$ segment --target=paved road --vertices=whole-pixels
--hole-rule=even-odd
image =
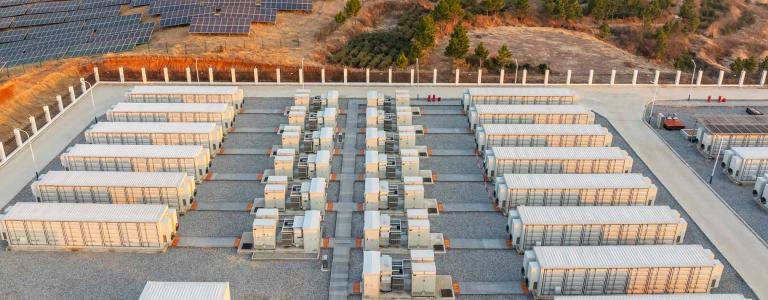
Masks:
[[[580,86],[572,88],[580,94],[583,103],[606,117],[668,189],[709,238],[760,298],[768,300],[768,248],[690,169],[649,129],[641,121],[643,106],[654,94],[654,87],[592,87]],[[80,101],[78,108],[61,120],[60,124],[67,124],[40,135],[35,143],[39,161],[48,163],[85,127],[92,116],[90,108]],[[23,154],[0,166],[3,180],[0,180],[0,204],[4,205],[33,177],[34,171],[29,161],[29,153],[26,149]],[[340,91],[340,96],[346,98],[363,98],[369,88],[393,94],[395,88],[409,89],[412,96],[431,94],[436,94],[446,98],[459,98],[465,87],[393,86],[387,87],[342,86],[307,86],[316,93],[326,90],[335,89]],[[702,99],[709,95],[723,95],[730,99],[768,100],[768,90],[751,88],[721,88],[702,87],[694,89],[693,99]],[[109,105],[119,101],[126,86],[116,85],[99,85],[96,90],[97,108],[102,114]],[[297,86],[282,85],[274,87],[244,87],[247,96],[272,97],[284,97],[292,95]],[[686,99],[690,89],[682,87],[661,87],[657,89],[659,101]],[[699,101],[703,106],[708,104]]]

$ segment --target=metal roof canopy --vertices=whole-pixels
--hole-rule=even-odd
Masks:
[[[678,212],[667,206],[569,206],[565,207],[561,206],[520,206],[516,208],[523,223],[527,225],[554,225],[599,224],[675,224],[679,222],[680,216]]]
[[[76,144],[69,149],[64,155],[78,157],[135,157],[158,158],[195,158],[208,150],[200,145],[129,145],[107,144]]]
[[[84,186],[103,187],[107,186],[134,187],[178,187],[188,175],[187,173],[173,172],[113,172],[109,171],[105,172],[99,171],[51,171],[41,176],[38,184],[42,186]]]
[[[553,246],[533,247],[537,262],[541,265],[542,269],[605,268],[662,267],[692,267],[715,266],[716,262],[711,251],[699,245],[632,245],[630,246]]]
[[[465,92],[472,96],[532,96],[530,97],[539,96],[576,96],[576,94],[573,90],[566,88],[470,88]]]
[[[598,296],[594,295],[588,296],[555,296],[553,300],[746,300],[747,298],[740,294],[667,294],[663,295],[620,295]]]
[[[697,122],[708,131],[715,134],[768,134],[768,116],[756,116],[734,115],[726,115],[722,116],[705,116],[697,118]]]
[[[630,156],[627,152],[618,147],[492,147],[487,153],[492,153],[495,158],[501,160],[533,160],[556,159],[625,159]]]
[[[224,94],[233,95],[239,93],[238,87],[234,86],[175,86],[171,85],[167,86],[140,85],[138,86],[134,86],[129,92],[129,94],[182,94],[186,95],[199,94]]]
[[[80,203],[50,203],[18,202],[8,210],[2,220],[54,221],[93,222],[157,222],[161,220],[169,207],[165,205],[141,204],[122,204],[118,205],[112,204]]]
[[[145,286],[138,300],[182,299],[193,300],[217,300],[228,299],[229,282],[162,282],[148,281]]]
[[[651,180],[641,174],[634,173],[630,174],[503,174],[505,184],[511,189],[560,188],[648,188],[652,186]]]
[[[475,110],[480,114],[587,114],[592,112],[590,110],[581,105],[510,105],[488,104],[479,104],[474,106]]]

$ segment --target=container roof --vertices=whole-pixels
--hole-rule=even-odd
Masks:
[[[222,103],[140,103],[120,102],[113,106],[110,111],[113,112],[197,112],[220,113],[226,112],[232,106]]]
[[[516,208],[524,225],[550,225],[573,224],[674,224],[679,222],[679,213],[667,206],[541,206],[537,207],[533,206],[520,206]]]
[[[503,178],[507,186],[512,189],[517,188],[649,188],[652,184],[651,180],[641,174],[504,174]]]
[[[76,203],[46,203],[16,202],[5,215],[4,220],[11,220],[48,221],[80,221],[103,222],[159,222],[167,210],[167,205],[133,204],[122,204],[118,205],[112,204]]]
[[[238,93],[239,88],[234,86],[204,86],[186,85],[182,86],[164,85],[160,86],[144,85],[139,85],[134,87],[128,92],[132,94],[234,94]]]
[[[586,125],[560,124],[483,124],[481,127],[487,135],[521,134],[563,135],[604,135],[608,133],[607,129],[603,126],[594,124]]]
[[[571,89],[564,88],[470,88],[465,92],[473,96],[577,96]]]
[[[624,159],[628,157],[628,153],[620,148],[616,147],[493,147],[488,153],[492,152],[494,157],[498,159]]]
[[[511,105],[479,104],[474,106],[476,111],[481,114],[587,114],[592,112],[581,105]]]
[[[208,151],[200,145],[128,145],[106,144],[76,144],[64,155],[71,156],[102,157],[142,157],[165,158],[194,158]]]
[[[629,246],[554,246],[534,247],[534,251],[537,261],[543,269],[576,268],[620,268],[643,267],[688,267],[711,266],[715,264],[715,260],[711,257],[712,253],[699,245],[633,245]]]
[[[216,128],[217,124],[212,122],[208,123],[168,122],[100,122],[90,127],[87,131],[94,133],[98,132],[113,133],[197,133],[212,133]]]
[[[148,281],[145,286],[143,291],[138,300],[179,300],[183,299],[188,300],[223,300],[229,294],[229,282],[160,282]]]
[[[186,173],[170,172],[112,172],[90,171],[50,171],[43,175],[38,182],[39,185],[56,186],[98,186],[139,187],[178,187],[188,175]]]
[[[697,121],[706,131],[717,134],[768,134],[768,116],[727,115],[713,116],[709,116],[697,117]]]
[[[768,147],[732,147],[731,149],[738,155],[744,158],[749,159],[768,159]]]
[[[746,300],[747,298],[740,294],[667,294],[663,295],[621,295],[599,296],[555,296],[553,300]]]

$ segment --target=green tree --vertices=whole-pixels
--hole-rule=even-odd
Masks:
[[[685,23],[686,32],[693,32],[697,30],[700,24],[700,17],[698,12],[696,9],[696,4],[694,0],[683,0],[683,3],[680,9],[680,13],[679,14]]]
[[[409,63],[409,61],[405,54],[401,52],[397,58],[397,59],[395,63],[398,68],[405,68]]]
[[[489,13],[495,13],[500,11],[504,9],[506,5],[506,1],[504,0],[483,0],[481,4],[484,10]]]
[[[693,61],[695,58],[695,53],[688,52],[688,53],[681,54],[681,55],[676,58],[675,59],[673,63],[676,69],[687,72],[692,72],[694,67],[694,65]]]
[[[583,17],[583,11],[581,6],[579,0],[562,0],[560,1],[564,1],[565,8],[564,6],[565,19],[570,20],[578,19],[582,17]]]
[[[544,0],[544,4],[543,5],[544,11],[547,16],[547,17],[551,18],[555,16],[557,7],[556,0]]]
[[[361,5],[360,0],[348,0],[346,8],[347,14],[349,16],[356,16],[359,12],[361,8]]]
[[[346,19],[346,18],[345,14],[341,11],[337,13],[334,18],[336,23],[338,24],[342,24]]]
[[[668,33],[661,27],[656,34],[656,46],[654,52],[654,57],[662,61],[665,57],[668,46]]]
[[[598,21],[602,21],[609,18],[610,11],[609,10],[610,5],[609,2],[611,0],[591,0],[588,4],[587,10],[590,16],[591,16]]]
[[[758,69],[763,70],[768,70],[768,56],[766,56],[759,65],[758,68]]]
[[[417,26],[417,30],[415,35],[416,41],[420,43],[422,47],[428,48],[432,47],[435,42],[436,29],[434,20],[432,16],[427,14],[421,17]]]
[[[530,5],[528,0],[516,0],[514,4],[514,10],[515,14],[519,17],[525,17],[529,16],[530,12]]]
[[[600,33],[600,37],[604,39],[610,37],[611,33],[611,29],[607,22],[603,22],[599,27]]]
[[[441,21],[450,19],[451,15],[450,7],[448,2],[445,0],[440,0],[436,6],[432,13],[433,15],[434,20]]]
[[[451,35],[450,39],[444,53],[446,56],[451,57],[455,59],[459,59],[465,56],[469,49],[469,39],[466,31],[461,24],[458,24]]]
[[[497,52],[496,58],[495,60],[499,67],[505,67],[509,66],[512,61],[512,54],[507,45],[502,45],[502,46]]]
[[[474,51],[474,55],[479,59],[481,63],[486,61],[488,58],[489,52],[485,47],[483,42],[480,42],[476,47]]]
[[[744,71],[751,73],[757,70],[758,64],[756,58],[752,56],[749,56],[749,57],[743,60],[744,64]]]
[[[463,17],[464,13],[461,0],[446,0],[449,6],[449,10],[452,15],[458,17]]]

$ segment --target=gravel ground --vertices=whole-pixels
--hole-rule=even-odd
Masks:
[[[519,255],[512,251],[502,250],[463,250],[451,249],[444,255],[436,255],[437,274],[451,274],[454,281],[518,281],[523,279],[520,273],[520,267],[522,266],[523,256]]]
[[[753,183],[746,183],[742,185],[733,184],[723,172],[718,159],[718,166],[711,184],[715,190],[758,234],[762,239],[768,239],[768,211],[762,209],[752,197],[752,191]],[[679,131],[670,131],[659,129],[655,131],[703,178],[709,180],[715,160],[706,159],[696,149],[694,144],[687,142]],[[711,107],[687,108],[664,106],[656,106],[656,111],[664,113],[675,113],[692,129],[696,128],[695,123],[695,116],[710,115],[745,115],[744,111],[745,107]],[[762,111],[768,111],[768,107],[757,107]]]
[[[293,105],[293,98],[246,98],[244,102],[244,109],[282,109],[288,106]]]
[[[263,197],[263,186],[257,182],[251,181],[206,181],[199,185],[198,186],[198,190],[197,201],[205,203],[216,202],[251,202],[256,197]]]
[[[271,157],[264,155],[219,155],[212,161],[211,171],[215,173],[261,173],[266,169],[274,169],[274,163]]]
[[[254,218],[247,212],[232,212],[210,211],[191,211],[179,218],[180,228],[178,234],[182,237],[188,236],[197,237],[218,237],[241,236],[243,232],[250,231],[251,226]]]
[[[422,116],[415,116],[412,123],[417,124],[424,125],[425,128],[468,128],[469,126],[468,120],[466,116],[462,115],[426,115]]]
[[[475,149],[476,145],[474,137],[472,134],[427,134],[416,137],[416,145],[425,145],[433,149]]]
[[[442,174],[482,174],[481,163],[478,167],[478,162],[475,157],[461,156],[462,157],[448,156],[431,156],[433,157],[423,158],[420,161],[420,169],[425,170],[431,170],[439,175]]]
[[[425,187],[428,197],[436,198],[438,202],[447,203],[469,203],[481,201],[486,201],[490,203],[486,189],[488,183],[480,182],[463,182],[459,183],[451,182],[439,182],[439,181],[431,185],[426,185]]]
[[[282,124],[287,124],[289,119],[285,116],[276,114],[242,114],[238,116],[234,126],[241,128],[278,128]]]
[[[479,212],[458,212],[454,213],[444,213],[430,218],[431,231],[437,233],[443,233],[446,239],[464,238],[469,239],[506,239],[506,234],[505,227],[506,221],[505,217],[499,213]]]
[[[235,131],[229,134],[226,140],[224,141],[223,146],[224,151],[229,148],[253,148],[261,150],[271,149],[272,145],[278,145],[282,142],[280,136],[275,133],[245,133],[241,132],[239,133]]]

